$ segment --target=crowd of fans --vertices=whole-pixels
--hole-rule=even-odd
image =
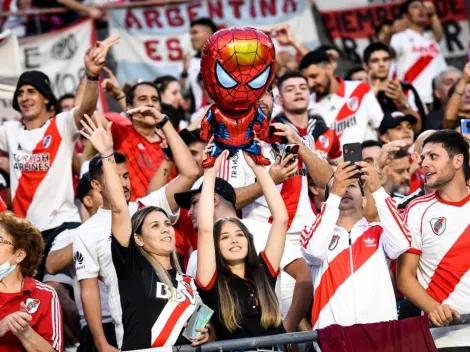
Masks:
[[[199,76],[200,54],[206,41],[218,29],[208,17],[191,22],[191,40],[196,56],[187,59],[180,76],[136,77],[138,83],[121,86],[113,72],[104,65],[109,49],[120,44],[115,35],[93,45],[84,56],[85,74],[75,94],[55,98],[48,76],[38,71],[26,71],[20,76],[12,105],[23,117],[0,126],[0,173],[8,180],[9,190],[2,193],[0,220],[0,351],[60,351],[78,346],[78,351],[123,351],[240,338],[366,323],[381,323],[425,315],[436,328],[431,333],[439,351],[470,351],[470,326],[449,326],[453,318],[470,312],[470,220],[469,158],[470,124],[470,63],[461,69],[448,66],[440,50],[441,26],[431,3],[408,0],[401,5],[401,18],[379,25],[376,40],[363,51],[363,64],[341,78],[336,75],[339,52],[326,45],[310,51],[297,41],[287,26],[277,26],[266,32],[286,45],[293,45],[301,59],[278,57],[275,80],[258,103],[271,122],[270,137],[258,142],[271,166],[257,166],[247,154],[220,155],[213,166],[205,169],[200,165],[214,144],[204,142],[199,135],[200,122],[211,103]],[[210,322],[188,337],[184,329],[201,308],[214,311]],[[104,114],[95,110],[100,88],[116,101],[121,110]],[[321,339],[315,347],[310,343],[287,347],[295,350],[330,349]],[[356,163],[344,162],[345,154],[362,153]],[[265,346],[269,351],[280,351],[284,346]],[[18,0],[18,7],[32,5]],[[88,15],[100,19],[102,12]],[[82,11],[100,11],[91,6]]]

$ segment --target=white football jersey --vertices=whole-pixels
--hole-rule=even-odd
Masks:
[[[426,290],[428,294],[441,304],[447,304],[460,313],[470,313],[470,258],[469,254],[470,244],[470,223],[468,219],[470,212],[470,194],[460,202],[456,203],[446,202],[440,198],[438,192],[420,197],[410,202],[405,211],[405,221],[412,236],[412,244],[409,251],[420,256],[417,275],[420,283]],[[432,333],[438,348],[465,346],[470,346],[470,325],[461,325],[432,329]]]
[[[433,102],[432,85],[432,80],[447,67],[444,57],[437,42],[432,37],[432,33],[427,32],[423,34],[417,32],[411,29],[407,29],[392,36],[390,46],[394,49],[396,56],[397,75],[400,80],[412,83],[420,95],[422,102],[428,104]]]
[[[311,112],[322,116],[329,127],[335,130],[340,140],[342,145],[347,143],[362,142],[370,139],[377,140],[377,132],[384,115],[382,110],[372,90],[365,82],[359,81],[347,81],[337,78],[340,84],[339,88],[336,93],[330,94],[317,100],[315,104],[310,104],[309,108]]]
[[[52,229],[59,226],[65,222],[80,222],[80,217],[74,202],[74,195],[72,179],[72,159],[75,138],[78,131],[73,115],[74,109],[49,119],[42,127],[28,131],[20,121],[9,121],[0,126],[0,149],[6,151],[9,155],[12,208],[16,215],[27,218],[41,231]]]

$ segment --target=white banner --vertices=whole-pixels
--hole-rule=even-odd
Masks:
[[[74,94],[77,88],[84,71],[84,56],[86,51],[96,39],[96,32],[94,26],[93,21],[88,19],[80,21],[75,24],[60,30],[36,36],[27,37],[19,40],[19,59],[3,55],[0,48],[0,67],[9,64],[13,60],[21,63],[21,67],[22,71],[33,70],[38,70],[44,72],[50,79],[55,96],[58,100],[62,95],[69,93]],[[6,100],[3,105],[0,100],[0,118],[9,118],[19,116],[11,107],[11,101]],[[100,104],[99,108],[105,108]]]
[[[138,9],[117,9],[108,11],[110,34],[119,34],[121,38],[120,44],[113,49],[114,56],[118,63],[118,80],[122,83],[136,79],[154,80],[158,76],[165,74],[179,75],[183,67],[182,62],[184,55],[191,52],[191,47],[189,35],[190,27],[190,22],[200,17],[209,17],[221,28],[225,27],[244,26],[259,28],[270,28],[277,24],[289,24],[296,38],[311,49],[319,44],[316,28],[310,6],[309,0],[207,0],[204,1]],[[281,47],[275,43],[278,51],[291,51],[291,47]]]
[[[321,14],[325,30],[349,59],[357,61],[361,59],[363,49],[373,41],[376,27],[382,20],[399,18],[399,7],[403,0],[315,0],[315,3]],[[440,43],[441,49],[446,58],[465,56],[467,52],[467,44],[470,39],[470,29],[465,0],[434,0],[435,7],[443,27],[443,38]]]

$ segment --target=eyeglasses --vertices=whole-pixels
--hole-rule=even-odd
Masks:
[[[0,238],[0,244],[5,244],[14,246],[12,242],[9,241],[2,238]]]

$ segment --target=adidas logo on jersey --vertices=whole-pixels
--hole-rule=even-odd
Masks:
[[[366,247],[375,247],[378,245],[375,243],[376,239],[374,238],[364,238],[364,242]]]

